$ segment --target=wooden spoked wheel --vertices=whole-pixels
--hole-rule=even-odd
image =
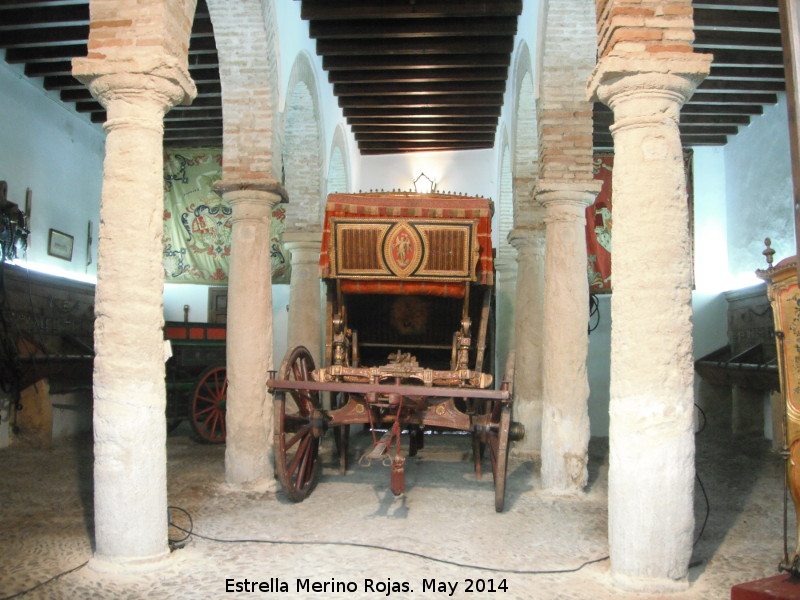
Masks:
[[[504,507],[509,445],[509,436],[511,425],[511,404],[498,401],[493,406],[490,425],[487,435],[487,443],[489,447],[495,493],[495,507],[497,512],[502,512]]]
[[[298,390],[276,391],[274,398],[274,449],[276,473],[285,493],[293,502],[300,502],[308,496],[317,482],[319,471],[319,446],[325,423],[321,409],[319,393],[315,391]],[[305,347],[299,346],[289,351],[280,368],[278,375],[279,379],[294,381],[309,381],[315,366],[311,354]]]
[[[190,406],[190,422],[193,430],[200,441],[207,443],[223,443],[226,438],[226,406],[228,382],[225,367],[216,367],[208,370],[202,375],[195,389]]]

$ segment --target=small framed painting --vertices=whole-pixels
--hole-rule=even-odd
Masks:
[[[74,240],[73,236],[64,233],[53,229],[49,229],[48,248],[48,254],[68,261],[72,261],[73,248]]]

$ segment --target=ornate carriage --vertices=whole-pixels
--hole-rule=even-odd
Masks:
[[[290,349],[278,372],[268,383],[274,395],[274,446],[277,475],[288,497],[299,502],[311,492],[318,478],[320,438],[328,428],[333,429],[341,473],[347,470],[350,425],[368,426],[372,434],[372,446],[361,458],[361,462],[380,460],[391,469],[391,489],[396,495],[405,492],[402,435],[407,434],[411,457],[422,447],[425,428],[442,428],[471,433],[476,475],[480,478],[483,449],[488,447],[494,481],[496,511],[503,511],[509,442],[523,437],[523,426],[512,422],[511,367],[499,389],[493,389],[493,330],[494,278],[491,233],[492,204],[489,199],[442,194],[374,193],[366,194],[332,194],[328,197],[319,269],[327,289],[327,324],[324,367],[316,368],[311,354],[304,346]],[[330,402],[321,401],[329,393]]]

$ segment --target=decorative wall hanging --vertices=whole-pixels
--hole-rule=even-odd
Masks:
[[[610,151],[594,152],[593,163],[594,179],[602,181],[602,187],[595,200],[586,210],[587,224],[586,229],[587,251],[588,256],[587,269],[591,293],[610,293],[612,289],[611,256],[613,223],[612,194],[612,179],[614,160],[614,154]],[[690,243],[693,243],[693,198],[692,149],[684,150],[684,162],[689,209]]]
[[[164,213],[163,262],[166,281],[172,283],[194,283],[226,286],[229,272],[232,208],[212,189],[213,183],[222,178],[222,153],[220,149],[201,148],[164,149]],[[270,239],[273,283],[288,283],[289,267],[281,242],[285,218],[285,207],[279,204],[274,208]]]

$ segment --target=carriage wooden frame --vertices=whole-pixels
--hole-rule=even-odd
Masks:
[[[317,368],[310,350],[302,346],[290,348],[279,369],[270,376],[267,386],[273,395],[275,472],[287,497],[300,502],[311,493],[320,475],[320,441],[329,428],[333,431],[341,474],[348,470],[350,426],[367,426],[372,434],[372,445],[359,459],[361,464],[379,461],[390,468],[390,489],[397,495],[405,492],[403,438],[408,438],[408,456],[414,456],[424,443],[424,429],[440,428],[470,433],[475,474],[480,479],[484,454],[488,452],[494,484],[496,511],[504,510],[509,444],[525,435],[523,426],[512,421],[512,366],[496,390],[492,371],[494,283],[491,237],[491,201],[483,198],[437,194],[374,193],[329,195],[320,258],[320,274],[327,287],[325,366]]]

